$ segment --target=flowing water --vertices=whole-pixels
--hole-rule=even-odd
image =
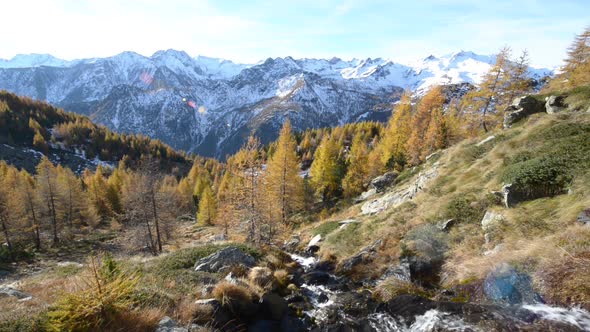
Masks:
[[[443,312],[432,308],[409,322],[400,317],[395,317],[385,312],[377,312],[361,318],[366,318],[370,327],[376,331],[393,332],[453,331],[485,331],[479,327],[471,325],[458,316]],[[524,309],[536,315],[539,319],[568,325],[583,331],[590,331],[590,313],[584,309],[556,307],[538,303],[540,304],[526,304],[514,309]],[[323,285],[312,285],[304,284],[299,287],[308,298],[313,308],[304,313],[320,324],[328,320],[328,314],[337,301],[340,291],[333,290]],[[294,254],[289,255],[302,266],[305,272],[313,271],[318,261],[315,257],[306,257]],[[339,318],[345,318],[344,312]]]

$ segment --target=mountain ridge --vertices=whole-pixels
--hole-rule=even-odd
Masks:
[[[268,58],[254,65],[240,65],[227,60],[198,56],[193,58],[185,52],[170,49],[156,52],[149,57],[129,51],[111,57],[74,60],[69,62],[44,55],[32,55],[29,63],[35,67],[15,68],[0,62],[0,88],[36,99],[44,100],[70,111],[90,116],[95,121],[117,131],[128,133],[142,133],[162,140],[175,148],[208,156],[222,157],[236,151],[249,135],[256,134],[265,144],[275,139],[284,120],[290,118],[296,131],[364,120],[385,121],[391,112],[391,106],[406,88],[420,95],[436,84],[477,84],[496,59],[492,56],[485,56],[463,51],[440,57],[428,56],[409,66],[381,58],[354,59],[347,61],[338,58],[326,59],[295,59],[291,57]],[[529,77],[538,80],[553,72],[549,69],[530,69]],[[26,66],[25,57],[19,56],[19,66]],[[59,66],[47,66],[43,63],[57,64]]]

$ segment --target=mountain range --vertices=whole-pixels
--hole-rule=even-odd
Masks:
[[[256,64],[238,64],[228,60],[200,56],[192,57],[182,51],[166,50],[159,51],[148,57],[132,52],[125,52],[111,57],[74,60],[62,60],[46,54],[18,55],[9,60],[0,60],[0,88],[36,99],[44,100],[70,111],[86,115],[98,123],[120,132],[144,134],[161,140],[175,148],[207,156],[223,157],[236,151],[250,134],[256,134],[265,143],[275,139],[285,119],[289,117],[295,130],[331,126],[364,120],[385,121],[390,114],[392,106],[406,88],[419,95],[435,84],[478,84],[496,58],[463,51],[439,57],[432,55],[409,64],[401,64],[389,59],[375,58],[344,60],[338,58],[320,59],[269,58]],[[529,68],[530,78],[540,79],[553,73],[553,68]]]

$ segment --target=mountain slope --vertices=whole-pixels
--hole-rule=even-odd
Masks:
[[[48,101],[67,110],[90,116],[95,121],[121,132],[140,133],[161,139],[175,148],[210,156],[222,156],[235,151],[249,134],[256,133],[266,143],[276,138],[281,124],[285,118],[291,118],[295,131],[363,120],[384,120],[403,89],[408,89],[421,93],[434,84],[477,83],[493,62],[495,57],[477,55],[471,52],[461,52],[438,58],[431,56],[410,65],[404,65],[382,58],[345,61],[341,59],[294,59],[290,57],[271,59],[252,65],[241,65],[225,60],[202,57],[192,58],[184,52],[172,50],[155,52],[150,58],[131,52],[125,52],[112,57],[66,61],[40,55],[20,56],[0,62],[0,88],[37,99]],[[531,78],[539,78],[552,72],[546,69],[530,71]]]

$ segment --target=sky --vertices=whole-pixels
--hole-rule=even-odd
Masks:
[[[2,18],[0,22],[0,58],[8,59],[18,54],[47,53],[66,60],[82,58],[111,56],[126,51],[133,51],[148,56],[158,50],[169,49],[185,50],[191,56],[200,55],[223,58],[242,63],[255,63],[268,57],[321,58],[339,57],[345,59],[375,57],[389,58],[404,63],[434,54],[438,56],[463,50],[483,54],[494,54],[503,46],[510,46],[516,55],[524,49],[528,49],[532,66],[558,66],[574,36],[590,24],[590,0],[497,0],[493,1],[441,0],[273,0],[124,0],[7,0],[2,3]]]

